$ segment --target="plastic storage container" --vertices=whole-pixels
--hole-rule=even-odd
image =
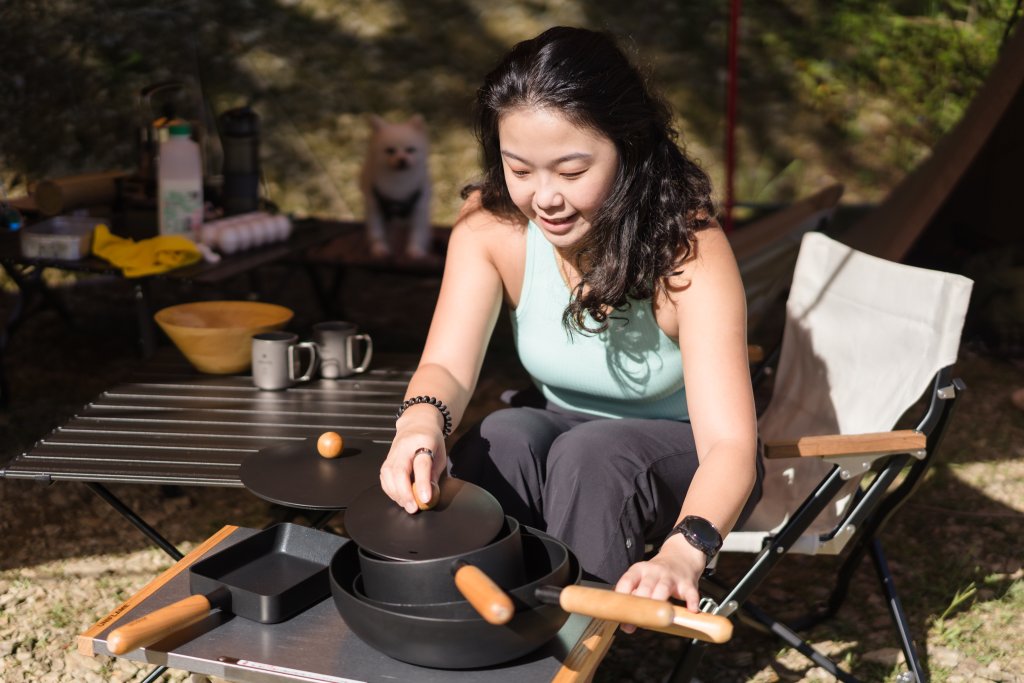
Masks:
[[[21,232],[21,250],[24,257],[31,258],[69,260],[79,260],[90,252],[92,235],[95,226],[105,221],[93,217],[75,216],[57,216],[24,228]]]
[[[194,237],[202,223],[203,215],[203,180],[201,150],[198,144],[190,138],[190,127],[188,123],[176,122],[169,126],[169,138],[161,144],[157,167],[158,215],[159,232],[163,235],[182,234],[189,237]]]

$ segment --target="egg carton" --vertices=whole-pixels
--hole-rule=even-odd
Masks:
[[[257,247],[287,240],[293,229],[291,221],[287,215],[262,212],[252,212],[204,223],[200,228],[198,236],[201,244],[216,250],[225,255],[248,250]]]

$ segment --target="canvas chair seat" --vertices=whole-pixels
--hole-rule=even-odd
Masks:
[[[871,554],[910,669],[908,681],[926,680],[876,532],[918,484],[933,457],[963,383],[949,377],[956,358],[973,282],[962,276],[903,265],[858,252],[818,232],[808,232],[802,238],[786,308],[786,322],[772,397],[758,421],[766,468],[762,499],[744,525],[727,535],[721,552],[756,553],[747,572],[733,585],[722,585],[713,575],[702,586],[707,610],[724,616],[740,615],[786,642],[844,682],[858,680],[804,641],[796,632],[801,626],[783,623],[760,611],[750,598],[785,553],[846,554],[838,574],[832,567],[823,579],[836,582],[826,610],[801,621],[804,627],[834,614],[845,597],[850,578],[864,555]],[[692,642],[670,677],[675,681],[692,680],[704,644]],[[893,429],[923,397],[929,406],[915,429]]]

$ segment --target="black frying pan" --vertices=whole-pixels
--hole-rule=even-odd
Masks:
[[[389,606],[362,598],[355,592],[360,569],[356,545],[348,544],[336,553],[330,568],[331,590],[336,607],[351,631],[369,645],[391,657],[417,665],[446,669],[465,669],[489,666],[512,660],[536,649],[553,637],[569,617],[568,613],[555,605],[519,603],[512,619],[504,625],[496,626],[486,621],[466,602],[435,605]],[[541,532],[523,527],[524,549],[528,582],[542,581],[561,574],[564,560],[568,557],[571,566],[560,583],[564,585],[578,583],[581,570],[576,559],[563,544]]]
[[[723,643],[731,637],[732,625],[725,617],[693,613],[669,603],[615,593],[611,590],[579,586],[581,571],[575,555],[560,541],[534,529],[523,527],[523,553],[528,582],[508,592],[516,607],[510,620],[499,625],[483,616],[478,606],[465,601],[430,604],[395,605],[374,600],[364,593],[354,546],[345,546],[335,556],[330,569],[331,590],[337,608],[352,631],[370,645],[393,658],[423,666],[447,669],[463,669],[484,667],[507,662],[540,647],[557,633],[572,612],[624,623],[636,623],[681,637]]]
[[[290,618],[330,595],[328,569],[335,552],[347,543],[347,539],[330,533],[289,523],[281,523],[261,531],[195,563],[189,569],[190,597],[162,608],[113,630],[107,637],[108,649],[116,655],[150,644],[205,617],[215,608],[261,623],[276,623]]]

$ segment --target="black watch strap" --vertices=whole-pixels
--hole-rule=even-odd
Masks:
[[[683,518],[680,523],[675,526],[666,537],[666,540],[676,534],[680,534],[693,546],[704,553],[709,563],[722,546],[722,537],[716,526],[705,518],[693,515],[689,515]]]

